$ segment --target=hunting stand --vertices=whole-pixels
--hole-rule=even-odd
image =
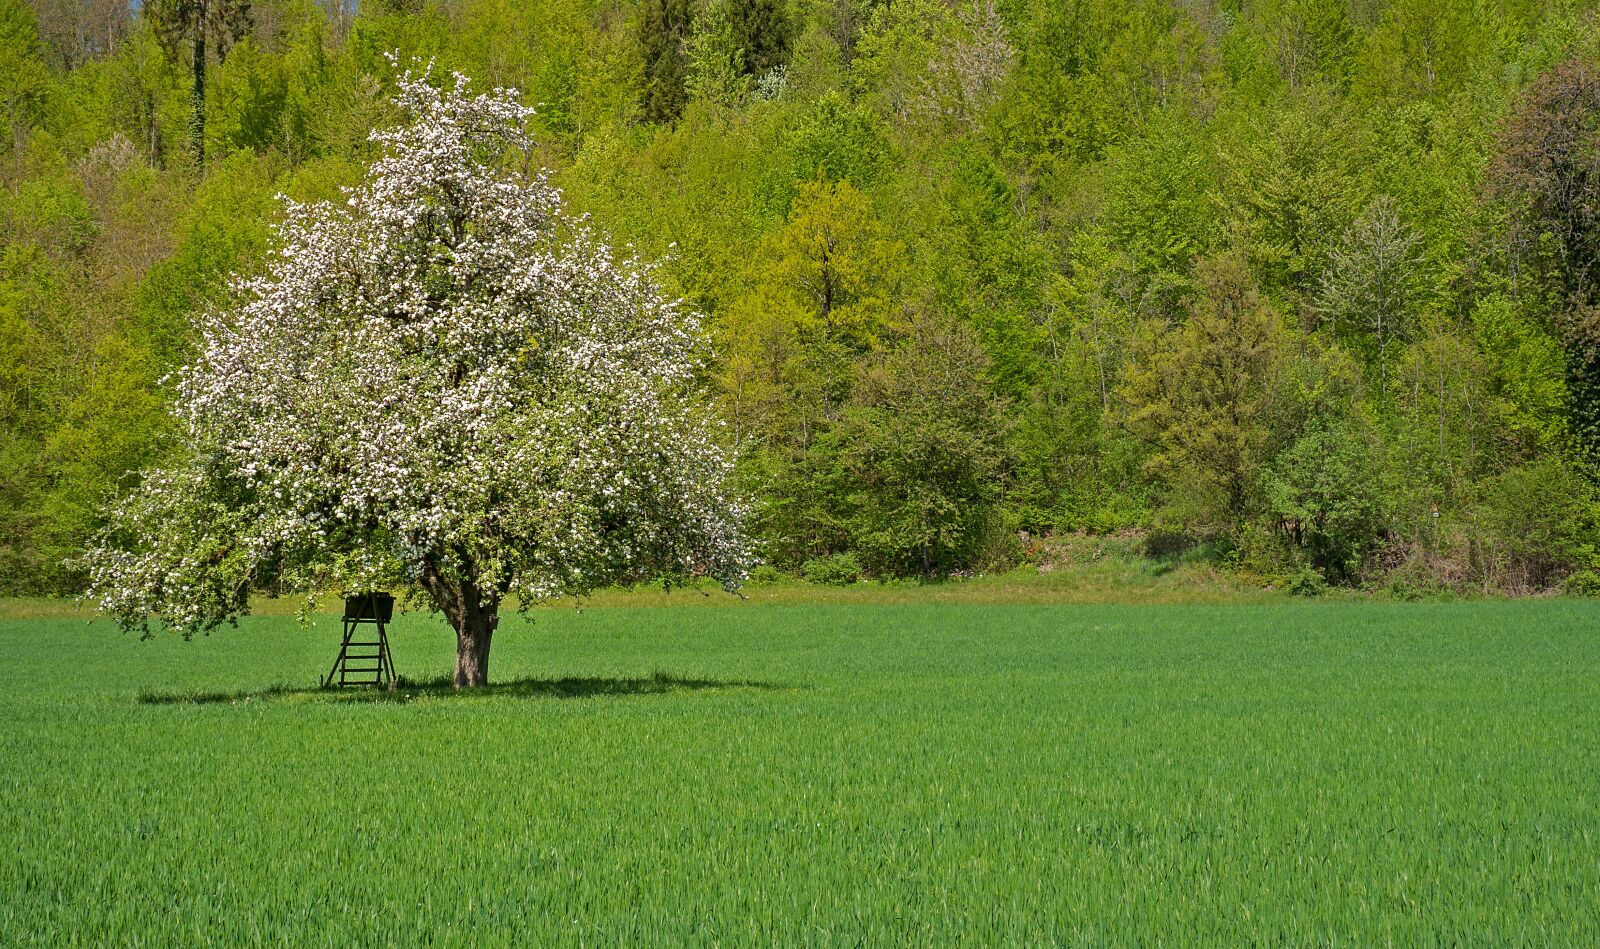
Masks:
[[[355,685],[393,687],[396,678],[386,634],[386,625],[392,618],[394,597],[387,593],[375,592],[349,596],[344,599],[343,637],[339,654],[330,672],[323,682],[324,687]],[[373,639],[358,641],[354,639],[363,629],[371,627]]]

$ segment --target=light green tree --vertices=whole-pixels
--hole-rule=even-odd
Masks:
[[[734,33],[734,23],[728,12],[731,0],[711,0],[695,21],[693,31],[686,45],[687,74],[684,86],[690,98],[724,107],[736,106],[749,95],[750,85],[745,66],[745,53]]]
[[[50,87],[49,76],[42,59],[43,52],[33,12],[24,0],[0,0],[0,122],[4,136],[0,146],[7,150],[18,147],[26,130],[43,118],[46,97]]]
[[[1006,443],[1008,407],[993,395],[985,379],[989,362],[973,333],[959,323],[924,318],[911,324],[901,342],[862,361],[840,421],[824,436],[822,448],[832,462],[825,476],[832,496],[827,500],[868,569],[879,574],[939,576],[973,565],[988,534],[1009,466]]]
[[[1314,305],[1334,334],[1360,335],[1370,339],[1376,350],[1379,372],[1379,393],[1387,393],[1389,380],[1389,353],[1395,342],[1409,339],[1417,323],[1417,236],[1400,220],[1392,200],[1382,197],[1371,203],[1346,232],[1332,252]]]
[[[1119,394],[1125,425],[1148,446],[1146,470],[1168,489],[1168,509],[1183,526],[1208,534],[1234,534],[1262,509],[1260,472],[1292,433],[1300,410],[1290,370],[1294,344],[1281,316],[1262,300],[1240,255],[1235,252],[1203,260],[1194,274],[1198,289],[1183,324],[1149,336],[1135,360],[1125,371]]]

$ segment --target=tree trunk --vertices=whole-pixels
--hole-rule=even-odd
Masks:
[[[206,28],[204,7],[203,6],[196,25],[193,46],[190,132],[197,168],[203,169],[205,157],[205,77],[206,55],[205,32]]]
[[[493,635],[498,623],[498,610],[504,590],[482,591],[473,580],[464,580],[451,576],[432,561],[425,568],[421,583],[435,605],[445,616],[457,633],[457,659],[453,682],[456,689],[483,686],[488,683],[488,660]]]
[[[457,689],[488,685],[488,664],[492,638],[498,619],[497,612],[476,608],[467,610],[466,621],[457,626],[457,654],[454,678],[454,685]]]

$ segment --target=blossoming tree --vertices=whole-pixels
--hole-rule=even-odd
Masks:
[[[407,72],[396,100],[410,121],[374,135],[382,154],[344,203],[290,204],[265,275],[236,281],[236,306],[202,317],[203,351],[176,376],[181,449],[171,466],[143,474],[139,488],[112,506],[107,526],[86,555],[93,595],[126,627],[147,628],[151,617],[187,634],[212,628],[247,612],[249,590],[266,582],[306,590],[395,588],[443,613],[457,632],[456,686],[483,685],[499,609],[509,597],[525,603],[633,579],[709,574],[733,589],[751,561],[740,530],[744,509],[726,490],[730,464],[694,385],[702,353],[696,319],[662,294],[647,264],[615,258],[541,174],[528,175],[527,110],[510,91],[471,96],[462,76],[445,92]]]

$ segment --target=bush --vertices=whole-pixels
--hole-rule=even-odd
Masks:
[[[1305,567],[1287,577],[1285,589],[1289,594],[1297,596],[1314,597],[1323,594],[1326,590],[1326,583],[1320,572],[1311,567]]]
[[[838,423],[820,442],[833,459],[833,475],[829,483],[838,522],[846,526],[853,546],[876,576],[944,576],[1010,559],[1013,554],[993,548],[996,504],[1005,470],[1005,405],[990,391],[984,377],[990,364],[973,332],[959,325],[926,322],[895,348],[859,366],[851,399]]]
[[[1357,576],[1369,547],[1381,537],[1384,511],[1376,487],[1373,435],[1357,420],[1318,424],[1276,457],[1262,478],[1269,509],[1281,532],[1321,576],[1348,582]]]
[[[1569,595],[1593,598],[1600,598],[1600,571],[1591,569],[1577,572],[1567,579],[1566,591]]]
[[[1592,538],[1596,516],[1595,490],[1580,473],[1556,459],[1550,458],[1512,468],[1482,483],[1476,512],[1478,567],[1488,585],[1514,592],[1551,588],[1572,573],[1594,566],[1595,552]]]
[[[1199,546],[1199,540],[1191,534],[1178,530],[1158,528],[1148,532],[1143,536],[1142,554],[1147,557],[1159,559],[1179,556]]]
[[[763,585],[776,583],[784,579],[784,575],[775,567],[770,564],[762,563],[751,569],[747,582],[751,585]]]
[[[998,509],[991,511],[987,522],[983,527],[972,564],[973,569],[978,572],[1003,573],[1029,560],[1030,554],[1036,555],[1036,541],[1022,530],[1019,518],[1010,512]]]
[[[1411,601],[1442,596],[1451,590],[1453,582],[1459,583],[1459,579],[1453,577],[1449,562],[1418,552],[1414,552],[1383,576],[1381,590],[1387,595],[1398,600]]]
[[[808,560],[803,566],[802,571],[806,580],[813,583],[834,586],[844,586],[857,582],[861,577],[861,566],[855,553],[846,552]]]

